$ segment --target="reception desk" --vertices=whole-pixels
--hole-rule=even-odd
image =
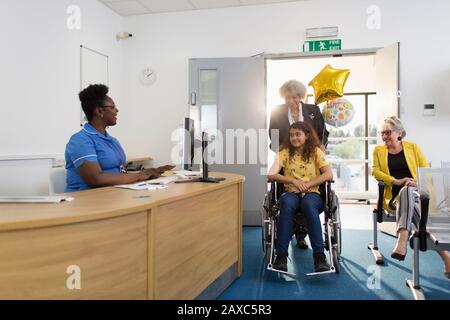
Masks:
[[[244,177],[234,174],[220,173],[211,175],[225,177],[226,181],[216,184],[198,183],[176,184],[172,182],[166,190],[136,191],[111,187],[71,193],[75,201],[55,204],[0,204],[0,299],[179,299],[214,298],[242,272],[242,201]]]

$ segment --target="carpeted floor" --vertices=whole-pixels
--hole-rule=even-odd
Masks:
[[[379,245],[385,258],[385,266],[379,266],[375,264],[371,252],[367,249],[367,245],[371,240],[371,231],[359,227],[343,230],[343,249],[340,266],[340,273],[317,276],[307,276],[306,273],[313,271],[312,249],[302,250],[295,247],[295,240],[291,241],[290,252],[289,271],[297,274],[294,278],[266,270],[264,258],[261,246],[261,227],[243,227],[243,274],[217,298],[221,300],[310,300],[346,299],[355,300],[405,300],[412,299],[411,290],[405,285],[405,279],[412,277],[412,257],[410,249],[404,262],[400,262],[390,258],[390,253],[395,243],[395,238],[379,233]],[[443,262],[433,250],[420,253],[420,279],[426,298],[430,300],[450,300],[450,281],[443,276]]]

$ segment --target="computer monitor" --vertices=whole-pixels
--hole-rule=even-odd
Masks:
[[[202,176],[201,178],[197,178],[185,180],[178,180],[174,182],[177,183],[183,183],[198,182],[217,183],[221,181],[225,180],[225,178],[219,177],[209,177],[209,172],[207,154],[206,150],[208,145],[209,139],[208,135],[206,132],[202,132]]]
[[[192,170],[194,162],[195,141],[194,136],[195,132],[194,131],[194,120],[190,118],[184,118],[184,126],[183,149],[183,170]]]

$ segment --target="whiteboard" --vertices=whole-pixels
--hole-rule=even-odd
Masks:
[[[89,48],[85,46],[81,45],[80,48],[80,91],[82,90],[91,84],[102,84],[109,85],[109,79],[108,56],[96,50]],[[86,120],[85,115],[80,107],[80,125],[84,124]]]

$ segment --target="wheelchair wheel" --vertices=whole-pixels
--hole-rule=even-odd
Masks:
[[[262,249],[265,255],[266,261],[269,261],[270,259],[272,249],[271,247],[272,227],[271,223],[267,221],[268,222],[263,221],[262,232]]]
[[[261,236],[262,242],[262,249],[264,253],[266,250],[266,226],[264,222],[263,221],[262,229],[261,227],[262,233],[262,238]]]
[[[266,250],[266,245],[269,241],[270,244],[270,236],[271,238],[270,231],[270,223],[266,221],[265,217],[263,214],[262,227],[262,248],[264,253]]]
[[[333,218],[333,231],[334,239],[333,244],[337,244],[337,250],[338,254],[337,256],[340,260],[340,256],[342,253],[342,237],[341,228],[340,213],[340,209],[338,203]]]
[[[336,207],[336,209],[333,215],[333,240],[333,263],[337,274],[340,272],[340,257],[342,250],[342,238],[341,229],[340,214],[340,210],[337,198],[334,194],[335,198],[336,197],[335,201]]]
[[[265,257],[268,264],[271,260],[271,256],[273,259],[274,252],[273,254],[274,248],[272,245],[272,233],[274,232],[273,227],[271,223],[267,223],[267,230],[268,228],[267,236],[265,244]]]
[[[338,273],[340,272],[340,268],[339,261],[340,260],[338,250],[337,248],[333,248],[332,250],[333,258],[333,262],[335,269],[336,273]]]

